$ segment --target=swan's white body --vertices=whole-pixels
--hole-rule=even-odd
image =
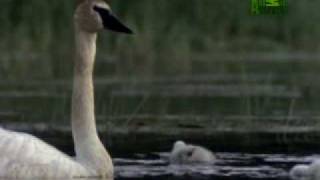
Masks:
[[[27,134],[9,131],[0,128],[0,177],[5,178],[34,178],[38,177],[41,178],[45,177],[56,178],[67,177],[65,178],[78,177],[86,177],[89,175],[94,175],[95,173],[82,165],[74,159],[66,155],[55,148],[35,137]]]
[[[177,141],[174,145],[173,149],[170,155],[170,163],[173,164],[186,164],[203,163],[207,164],[214,163],[215,159],[216,159],[213,153],[209,150],[203,147],[194,145],[187,144],[182,141]]]
[[[76,178],[94,177],[113,178],[113,164],[110,156],[99,139],[96,128],[94,109],[93,70],[96,51],[96,44],[97,32],[105,28],[120,32],[131,33],[131,31],[119,22],[113,15],[108,5],[103,0],[77,0],[80,4],[77,9],[75,15],[75,30],[76,48],[74,78],[72,101],[72,131],[75,147],[76,157],[73,158],[61,152],[52,146],[31,135],[5,130],[0,127],[0,178]]]
[[[292,168],[289,173],[290,178],[293,180],[320,180],[320,160],[315,160],[314,162],[309,165],[297,165]]]
[[[297,165],[295,166],[290,170],[289,175],[292,180],[309,180],[309,166],[307,165]]]

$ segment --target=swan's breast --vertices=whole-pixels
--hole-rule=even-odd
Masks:
[[[54,178],[61,177],[87,176],[89,173],[89,171],[79,163],[74,160],[70,157],[64,154],[52,146],[31,135],[23,133],[14,132],[5,130],[0,128],[0,177],[15,178],[32,178],[37,177],[41,178],[46,177]]]

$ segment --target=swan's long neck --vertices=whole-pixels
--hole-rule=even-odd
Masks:
[[[97,36],[96,33],[90,33],[83,31],[76,27],[75,30],[76,50],[74,75],[74,79],[72,101],[72,129],[75,146],[76,156],[81,161],[88,161],[93,160],[97,150],[103,148],[101,141],[98,137],[95,120],[94,109],[94,96],[93,77],[93,73],[96,50],[96,40]]]

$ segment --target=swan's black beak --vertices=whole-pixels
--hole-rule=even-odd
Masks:
[[[117,32],[120,32],[128,34],[133,34],[133,31],[126,26],[118,20],[118,19],[110,10],[103,8],[95,6],[94,9],[97,13],[98,12],[101,17],[103,22],[104,28]]]

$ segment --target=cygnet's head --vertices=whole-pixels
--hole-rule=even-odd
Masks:
[[[309,180],[310,173],[309,170],[309,166],[307,165],[297,165],[295,166],[290,170],[289,175],[292,180]]]
[[[180,150],[186,147],[186,143],[180,140],[178,141],[176,141],[173,147],[173,151],[178,150]]]
[[[85,1],[80,4],[79,4],[76,10],[74,18],[75,22],[75,26],[83,31],[91,33],[95,33],[103,29],[108,29],[113,31],[125,33],[130,34],[133,32],[118,20],[118,19],[113,13],[110,7],[105,1],[101,0],[83,0]]]
[[[174,144],[170,157],[170,163],[175,164],[191,163],[189,162],[192,155],[195,147],[188,145],[182,141],[178,141]]]

